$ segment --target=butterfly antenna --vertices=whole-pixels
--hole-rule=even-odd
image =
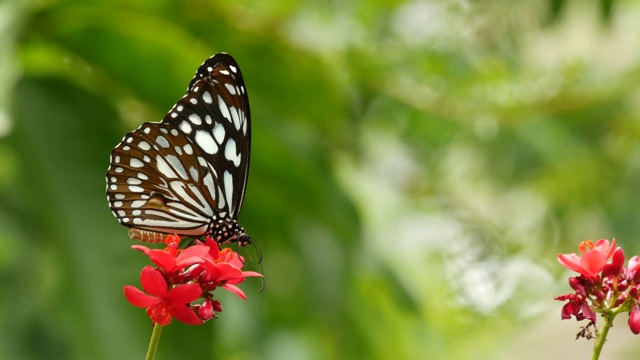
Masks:
[[[251,238],[250,241],[254,248],[258,257],[258,263],[260,267],[260,273],[263,274],[262,279],[262,284],[260,290],[259,288],[259,292],[263,291],[265,287],[265,281],[263,263],[262,264],[263,257],[262,250],[259,244],[255,239]]]

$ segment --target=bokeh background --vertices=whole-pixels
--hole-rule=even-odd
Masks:
[[[500,1],[388,0],[363,1],[255,0],[213,1],[1,0],[0,13],[0,359],[142,359],[152,330],[143,310],[131,307],[122,296],[122,285],[138,283],[139,270],[148,262],[110,213],[105,197],[105,177],[110,151],[124,135],[146,121],[158,121],[183,93],[200,62],[220,50],[232,54],[242,67],[252,106],[253,144],[249,184],[240,221],[262,247],[266,289],[254,278],[243,284],[248,301],[218,291],[224,310],[218,319],[196,328],[174,322],[163,331],[157,359],[588,359],[593,342],[574,339],[581,323],[560,320],[561,305],[552,297],[568,292],[567,273],[556,263],[555,254],[575,251],[580,240],[616,237],[628,255],[638,253],[640,181],[640,3],[633,1],[504,0]],[[631,335],[621,314],[603,351],[605,359],[637,359],[640,355],[640,338]]]

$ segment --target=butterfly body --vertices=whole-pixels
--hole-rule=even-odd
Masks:
[[[122,141],[111,153],[111,165],[107,172],[107,196],[112,212],[121,224],[129,227],[131,238],[149,242],[163,241],[167,234],[175,233],[179,235],[193,237],[208,236],[221,243],[237,242],[241,245],[249,244],[249,238],[236,220],[243,201],[248,176],[251,130],[248,98],[240,69],[234,59],[229,54],[219,53],[206,60],[199,68],[189,84],[186,95],[175,104],[161,122],[147,122],[125,136]]]

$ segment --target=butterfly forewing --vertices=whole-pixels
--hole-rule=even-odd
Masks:
[[[225,54],[218,54],[201,65],[189,86],[188,92],[172,109],[164,118],[162,122],[174,125],[187,135],[203,152],[207,156],[207,160],[214,165],[222,182],[222,189],[232,217],[236,217],[242,205],[248,174],[250,147],[250,115],[246,90],[238,67],[231,57]]]
[[[185,236],[212,235],[218,242],[229,242],[248,238],[236,221],[244,196],[248,173],[250,145],[250,114],[245,86],[237,63],[228,54],[216,54],[201,65],[189,85],[187,93],[171,110],[160,123],[146,123],[136,130],[126,135],[122,142],[111,152],[111,164],[107,173],[107,197],[114,214],[123,225],[130,227],[132,238],[145,241],[160,241],[162,233],[175,233]]]

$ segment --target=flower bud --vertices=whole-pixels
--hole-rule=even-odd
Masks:
[[[631,311],[630,311],[628,323],[631,330],[634,334],[639,334],[640,332],[640,307],[636,302],[632,307]]]

